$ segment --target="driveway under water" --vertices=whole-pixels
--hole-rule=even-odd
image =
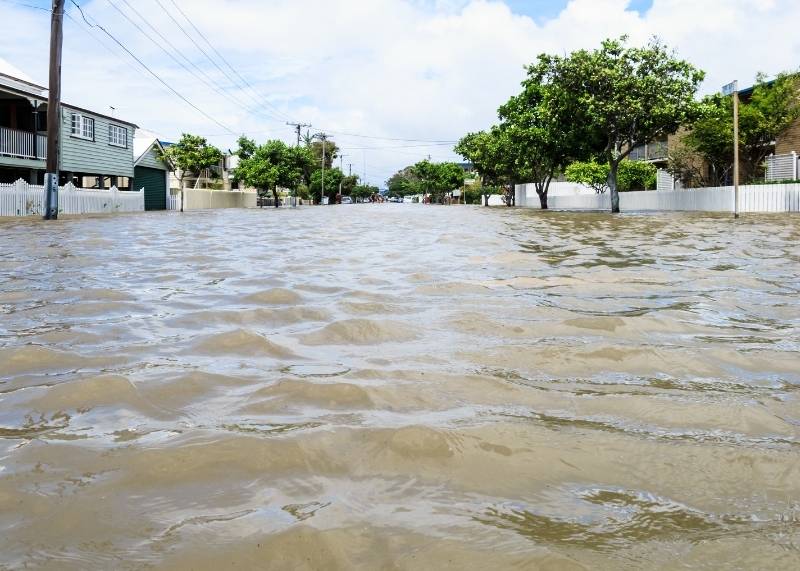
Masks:
[[[621,215],[387,204],[279,210],[158,213],[57,221],[11,220],[0,221],[0,568],[61,569],[554,569],[799,568],[800,555],[800,216],[730,218],[689,214]]]

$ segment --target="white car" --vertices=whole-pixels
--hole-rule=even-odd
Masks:
[[[351,197],[349,196],[343,196],[341,199],[341,204],[352,204],[353,202]]]

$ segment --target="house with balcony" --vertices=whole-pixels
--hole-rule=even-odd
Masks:
[[[60,122],[60,185],[71,181],[76,187],[85,188],[105,189],[115,186],[121,190],[131,190],[134,173],[133,140],[136,124],[62,102]],[[43,184],[47,155],[47,135],[46,124],[48,95],[46,87],[0,73],[0,183],[10,183],[22,179],[32,184]]]
[[[783,133],[768,145],[770,154],[765,161],[764,170],[765,181],[800,180],[800,119],[798,119]],[[634,148],[628,157],[632,160],[646,161],[653,164],[659,169],[658,182],[658,190],[674,190],[682,187],[681,183],[672,179],[665,170],[668,165],[670,152],[680,146],[681,139],[685,136],[687,130],[681,129],[678,133]],[[753,95],[756,85],[739,91],[739,95],[741,102],[746,104]],[[698,165],[699,169],[708,170],[709,166],[704,163]],[[732,184],[732,174],[728,174],[727,184]],[[744,173],[744,166],[740,172]]]

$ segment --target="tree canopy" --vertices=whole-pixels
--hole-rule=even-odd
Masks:
[[[657,180],[657,168],[649,162],[625,160],[620,163],[618,174],[618,188],[619,192],[655,189]],[[610,167],[609,163],[599,163],[595,161],[582,162],[577,160],[566,167],[564,175],[567,181],[583,184],[592,188],[600,195],[608,189],[608,180]]]
[[[728,183],[733,171],[733,107],[732,98],[716,94],[707,97],[702,101],[701,112],[695,121],[688,126],[688,131],[679,144],[670,154],[669,172],[688,186],[721,186]],[[764,161],[774,148],[774,141],[784,134],[800,116],[800,74],[782,74],[773,81],[766,81],[764,77],[760,76],[749,98],[745,98],[740,105],[740,173],[744,180],[750,181],[760,178],[763,174]]]
[[[543,104],[557,129],[567,136],[566,150],[577,157],[591,151],[609,165],[608,186],[611,192],[612,212],[619,212],[618,179],[619,165],[635,147],[677,132],[681,126],[693,121],[700,111],[694,96],[705,74],[686,61],[679,59],[656,38],[644,47],[628,47],[626,37],[614,40],[606,40],[598,50],[579,50],[567,56],[540,55],[537,63],[529,69],[529,76],[542,86]]]
[[[460,165],[450,162],[435,163],[428,160],[424,160],[400,170],[391,177],[387,182],[388,191],[391,196],[406,196],[420,194],[426,194],[430,196],[432,202],[441,202],[445,194],[459,188],[464,184],[465,171]]]
[[[235,171],[236,178],[245,184],[254,187],[262,195],[268,191],[272,191],[276,208],[278,205],[278,188],[296,189],[303,181],[305,171],[313,161],[312,153],[306,147],[291,147],[279,140],[272,140],[260,145],[242,136],[239,140],[239,149],[237,153],[241,159]]]
[[[219,149],[209,144],[204,137],[184,133],[178,142],[165,148],[162,158],[169,162],[179,172],[178,176],[181,181],[186,173],[197,174],[204,170],[217,165],[221,162],[223,155]]]
[[[445,193],[452,191],[461,187],[464,181],[464,171],[458,164],[450,162],[436,163],[425,160],[415,164],[412,168],[413,173],[418,180],[420,187],[425,193],[430,195],[431,202],[441,202]]]
[[[164,148],[161,158],[165,162],[172,165],[176,172],[181,189],[180,197],[181,197],[180,211],[183,212],[184,204],[183,184],[185,176],[189,173],[199,175],[203,171],[217,165],[222,161],[223,155],[219,149],[209,144],[204,137],[183,133],[179,142]]]
[[[327,167],[324,172],[324,194],[329,200],[329,204],[333,204],[335,197],[339,190],[339,185],[347,178],[340,169],[338,167],[329,169]],[[323,171],[318,168],[311,174],[311,181],[309,185],[309,189],[315,201],[321,204],[323,181]]]

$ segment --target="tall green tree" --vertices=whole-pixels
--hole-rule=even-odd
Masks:
[[[209,144],[204,137],[183,133],[178,143],[169,146],[164,149],[162,159],[175,167],[181,191],[181,201],[180,212],[184,210],[184,180],[187,174],[193,174],[199,177],[202,171],[217,165],[222,161],[223,155],[219,149]]]
[[[420,182],[418,178],[414,173],[413,166],[407,166],[396,173],[386,182],[388,191],[390,196],[398,196],[403,197],[411,195],[422,194],[423,190]]]
[[[252,141],[243,137],[239,141],[239,150],[240,162],[235,171],[236,178],[245,184],[256,188],[261,197],[271,190],[275,203],[275,207],[279,207],[278,188],[296,189],[303,181],[304,173],[313,160],[310,151],[304,147],[292,147],[279,140],[271,140],[262,145],[257,145]]]
[[[325,170],[333,168],[333,160],[339,157],[341,151],[338,145],[333,140],[327,139],[324,144],[325,164]],[[323,153],[323,142],[318,140],[313,140],[310,145],[311,150],[313,155],[316,168],[321,168]]]
[[[488,206],[488,198],[497,188],[511,183],[513,173],[515,169],[515,155],[516,151],[506,131],[495,125],[490,130],[467,134],[459,141],[454,150],[460,155],[473,164],[481,179],[481,189],[484,200],[484,205]]]
[[[358,185],[352,189],[351,196],[355,199],[360,200],[364,200],[378,193],[379,193],[379,188],[376,186],[365,184],[363,185]]]
[[[339,190],[339,185],[347,178],[340,169],[338,167],[329,169],[327,167],[324,172],[324,196],[328,197],[330,205],[335,203],[335,197]],[[321,169],[317,169],[312,172],[309,188],[313,198],[318,204],[322,204],[323,188],[323,173]]]
[[[552,110],[562,108],[562,116],[566,114],[563,109],[575,103],[571,98],[553,103],[553,100],[563,96],[563,92],[551,89],[545,80],[549,67],[546,62],[540,62],[528,68],[528,76],[522,85],[524,90],[499,108],[500,128],[508,142],[504,151],[506,155],[503,166],[511,184],[530,182],[534,184],[542,209],[548,209],[548,194],[551,181],[572,161],[584,159],[591,155],[592,147],[582,125],[572,121],[561,121],[559,115]]]
[[[464,171],[458,164],[450,162],[436,163],[425,160],[415,164],[412,169],[414,174],[419,181],[420,187],[425,193],[429,194],[432,202],[441,202],[445,193],[460,188],[463,184],[465,175]]]
[[[583,126],[587,139],[597,144],[597,153],[609,166],[608,186],[611,192],[611,212],[619,212],[618,178],[619,166],[636,146],[676,133],[681,126],[692,123],[700,111],[694,96],[705,74],[689,63],[676,57],[663,43],[655,39],[643,48],[626,46],[627,37],[616,40],[605,40],[598,51],[579,50],[566,57],[545,55],[538,57],[542,81],[548,85],[548,101],[561,124]]]

